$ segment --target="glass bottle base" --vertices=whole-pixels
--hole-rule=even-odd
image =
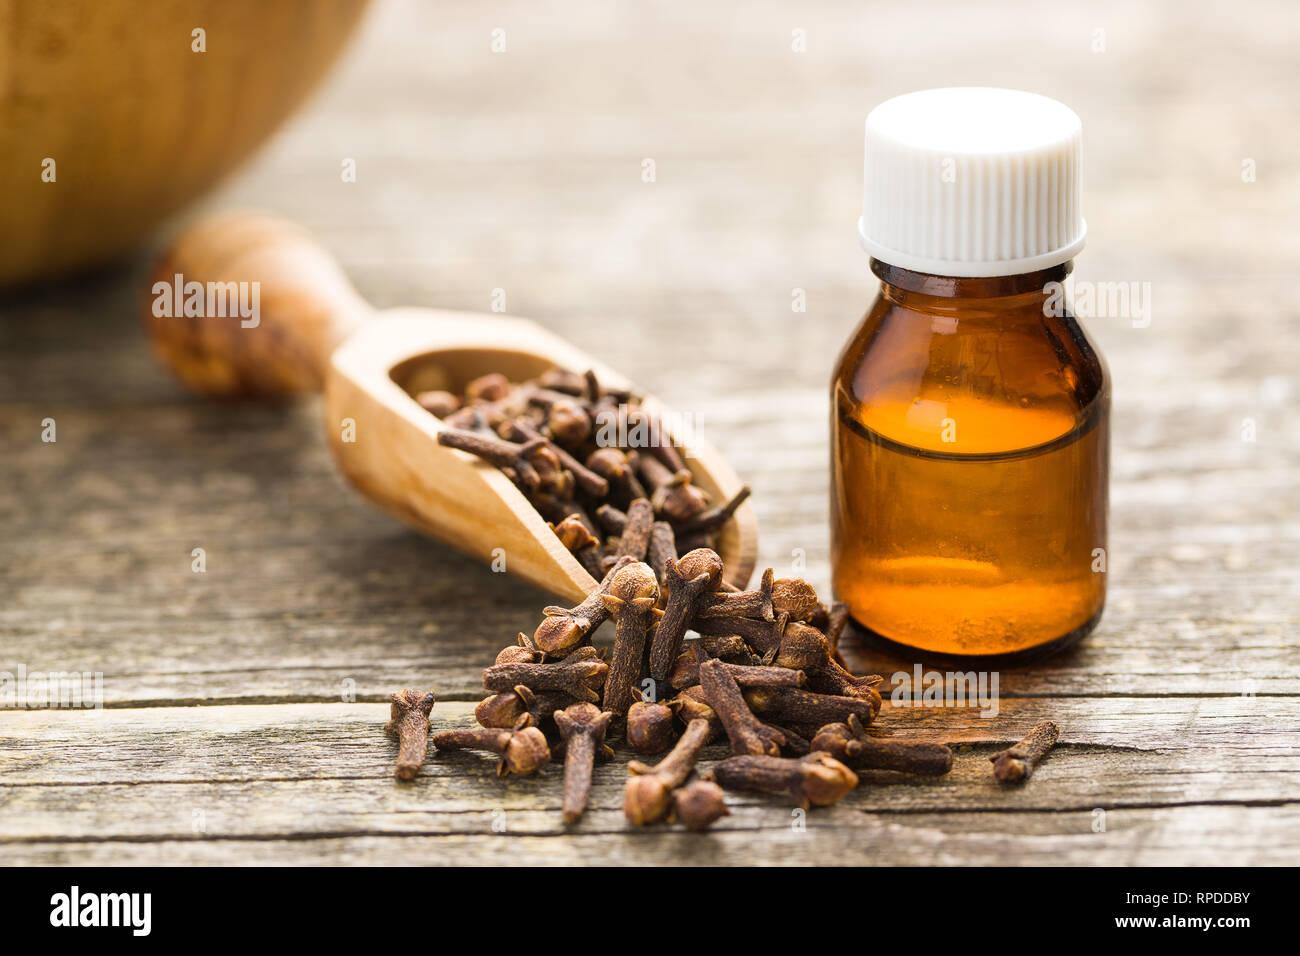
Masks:
[[[1046,659],[1072,646],[1090,633],[1101,619],[1104,609],[1104,604],[1088,621],[1058,638],[1016,652],[987,655],[964,655],[926,650],[895,641],[868,628],[850,616],[850,629],[853,635],[867,647],[911,663],[928,663],[961,666],[971,669],[998,669],[1019,667]]]

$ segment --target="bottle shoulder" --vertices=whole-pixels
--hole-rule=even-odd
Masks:
[[[1041,297],[971,302],[927,300],[924,306],[902,302],[881,293],[842,351],[831,385],[838,416],[852,419],[861,427],[900,444],[937,451],[970,454],[1012,451],[1049,443],[1081,427],[1107,410],[1109,401],[1109,375],[1104,360],[1082,326],[1066,311],[1057,316],[1044,309]]]

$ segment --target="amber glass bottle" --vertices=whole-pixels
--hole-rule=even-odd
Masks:
[[[1062,305],[1061,288],[1083,239],[1076,194],[1053,212],[1058,230],[1034,228],[1032,208],[1024,212],[1030,223],[1005,241],[996,227],[1007,219],[997,188],[1031,206],[1033,195],[996,175],[1007,152],[1021,147],[1013,134],[970,159],[985,194],[975,197],[975,225],[989,245],[968,244],[966,258],[945,259],[926,246],[927,236],[951,236],[951,230],[924,227],[909,237],[875,224],[882,192],[892,201],[889,161],[905,148],[917,149],[885,121],[893,155],[872,170],[872,120],[868,121],[868,198],[861,228],[881,292],[843,351],[832,380],[832,549],[834,590],[866,633],[914,656],[999,658],[1011,662],[1044,655],[1085,635],[1098,621],[1105,598],[1109,389],[1106,365],[1081,327]],[[957,103],[963,120],[982,105],[978,97]],[[1049,144],[1048,153],[1077,147],[1077,136]],[[1018,130],[1006,103],[999,103],[998,118]],[[980,201],[992,206],[992,227],[979,219]],[[934,94],[1011,94],[1007,91],[930,91]],[[936,218],[932,201],[921,213]]]

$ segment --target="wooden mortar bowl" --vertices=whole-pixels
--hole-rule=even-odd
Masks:
[[[353,30],[368,0],[188,0],[0,0],[0,182],[4,183],[0,237],[0,286],[55,276],[107,261],[144,237],[156,224],[232,170],[290,114],[321,77]],[[206,52],[191,51],[195,28],[205,29]],[[54,160],[54,182],[43,181],[47,158]]]

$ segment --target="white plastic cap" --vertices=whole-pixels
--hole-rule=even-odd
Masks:
[[[945,276],[984,277],[1022,274],[1065,263],[1085,245],[1086,225],[1081,212],[1081,123],[1077,114],[1060,102],[1037,94],[995,88],[949,88],[916,92],[893,98],[876,107],[866,118],[865,185],[859,232],[863,248],[873,257],[900,268]]]

